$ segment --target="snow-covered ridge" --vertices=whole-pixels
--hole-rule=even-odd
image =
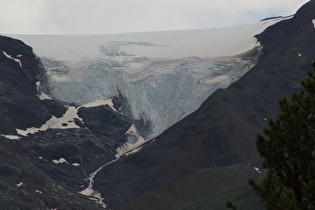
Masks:
[[[75,36],[9,35],[20,40],[33,47],[35,53],[40,57],[47,73],[51,97],[70,103],[74,103],[80,106],[98,100],[106,100],[120,94],[126,98],[130,107],[129,111],[134,120],[141,121],[152,132],[143,138],[148,139],[153,138],[184,117],[187,113],[197,109],[206,98],[219,88],[225,88],[238,79],[254,66],[256,57],[239,56],[246,52],[260,46],[254,36],[281,19],[271,19],[257,23],[238,27],[211,29],[138,33],[120,34]]]
[[[149,58],[159,60],[165,59],[170,60],[191,57],[209,58],[227,56],[233,56],[250,50],[255,46],[257,41],[254,36],[260,33],[269,26],[277,22],[282,19],[272,19],[256,23],[242,26],[222,28],[193,30],[173,31],[150,32],[118,34],[96,35],[9,35],[12,37],[20,39],[32,47],[37,55],[42,57],[51,58],[61,61],[76,61],[85,59],[90,59],[112,57],[119,61],[131,56],[141,58]]]

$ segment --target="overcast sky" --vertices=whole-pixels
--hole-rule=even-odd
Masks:
[[[101,34],[130,32],[172,30],[223,27],[240,25],[257,22],[264,18],[274,16],[284,16],[294,14],[298,8],[299,8],[309,0],[0,0],[0,33],[14,34]]]

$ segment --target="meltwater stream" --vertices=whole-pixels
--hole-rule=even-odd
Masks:
[[[95,190],[93,190],[94,178],[100,170],[101,170],[105,167],[115,162],[120,159],[121,156],[120,156],[115,159],[111,161],[106,163],[99,168],[95,171],[89,175],[88,180],[89,180],[89,184],[87,188],[79,192],[81,194],[90,197],[90,199],[94,200],[104,208],[106,209],[107,205],[104,202],[104,198],[102,198],[101,194]]]

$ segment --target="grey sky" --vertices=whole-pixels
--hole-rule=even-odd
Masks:
[[[101,34],[146,31],[177,30],[184,29],[210,28],[232,26],[240,25],[250,23],[257,22],[261,19],[272,16],[290,15],[295,13],[295,11],[309,0],[198,0],[90,0],[0,0],[0,33],[35,34]]]

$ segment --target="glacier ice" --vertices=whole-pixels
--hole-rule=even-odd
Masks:
[[[48,90],[47,94],[53,98],[69,103],[75,103],[78,107],[98,100],[107,100],[120,96],[127,102],[121,110],[127,117],[133,118],[138,134],[146,139],[154,137],[199,107],[203,101],[219,88],[225,88],[238,79],[255,65],[255,56],[249,57],[242,54],[255,48],[253,56],[259,54],[259,44],[254,36],[260,33],[269,26],[282,19],[262,21],[258,23],[237,27],[213,29],[140,33],[78,36],[50,36],[12,35],[33,47],[36,54],[40,57],[48,78],[48,84],[41,84],[43,90]]]
[[[119,91],[123,97],[127,99],[129,105],[132,118],[141,121],[151,131],[145,138],[151,138],[157,135],[187,115],[186,113],[197,109],[206,98],[219,88],[225,88],[244,74],[255,64],[254,60],[248,59],[242,59],[238,57],[227,57],[212,59],[186,58],[180,60],[164,62],[157,62],[150,65],[134,79],[130,80],[123,71],[117,69],[113,70],[113,64],[109,60],[105,61],[101,60],[88,60],[89,64],[80,69],[70,70],[63,64],[54,62],[47,59],[43,59],[43,63],[47,70],[49,77],[50,95],[54,98],[70,103],[74,103],[78,105],[86,104],[97,99],[108,99],[118,95]],[[59,77],[70,78],[67,80],[54,80],[56,73]],[[50,70],[52,63],[60,67],[57,72],[56,69]]]

